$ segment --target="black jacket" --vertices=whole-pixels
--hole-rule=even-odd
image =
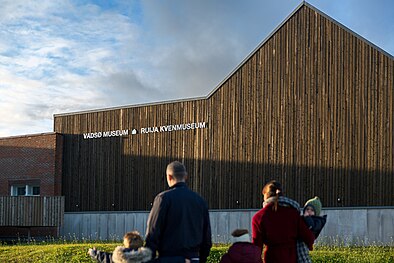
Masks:
[[[154,256],[158,250],[160,257],[182,256],[186,258],[199,257],[201,263],[205,263],[212,245],[210,222],[209,218],[208,207],[204,199],[187,187],[185,183],[178,183],[166,191],[162,192],[156,196],[148,219],[146,241],[146,246],[152,250]]]
[[[319,235],[324,226],[325,226],[327,218],[327,215],[322,215],[324,216],[305,216],[304,219],[305,222],[309,228],[313,233],[316,240]]]

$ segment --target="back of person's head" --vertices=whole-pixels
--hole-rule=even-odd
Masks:
[[[124,236],[124,246],[128,248],[135,249],[137,249],[143,246],[143,240],[139,232],[137,231],[133,231],[131,232],[127,232]]]
[[[273,207],[275,211],[277,210],[278,202],[278,197],[283,195],[282,186],[280,183],[275,180],[272,180],[266,184],[263,188],[262,193],[265,198],[269,198],[273,197],[277,198],[275,200],[274,207]]]
[[[232,241],[233,243],[240,242],[250,242],[250,238],[249,231],[246,229],[236,229],[231,233],[232,237]]]
[[[178,161],[174,161],[167,165],[167,174],[169,174],[173,176],[177,180],[182,180],[186,177],[187,173],[185,166],[180,162]]]
[[[262,194],[265,195],[267,194],[269,198],[270,197],[280,195],[278,196],[283,195],[282,188],[281,184],[275,180],[272,180],[269,182],[263,187]]]

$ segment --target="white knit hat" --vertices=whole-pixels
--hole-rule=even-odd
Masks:
[[[251,241],[250,236],[247,229],[237,229],[232,232],[232,241],[233,243],[240,242],[249,242]]]

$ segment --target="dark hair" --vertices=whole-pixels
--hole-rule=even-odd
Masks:
[[[283,195],[282,188],[281,184],[275,180],[272,180],[269,182],[263,187],[262,192],[263,195],[267,194],[268,196],[268,198],[273,197],[275,197],[274,205],[273,210],[276,211],[277,211],[278,201],[279,196],[281,196]]]
[[[236,229],[230,234],[234,237],[239,237],[245,234],[247,234],[250,232],[246,229]]]
[[[185,166],[180,162],[179,161],[175,161],[168,164],[167,169],[168,172],[178,180],[182,180],[187,174]]]

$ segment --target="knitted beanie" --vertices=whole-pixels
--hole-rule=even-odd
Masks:
[[[250,236],[247,229],[237,229],[233,231],[231,235],[232,235],[232,241],[233,243],[240,242],[250,242]]]
[[[304,207],[303,212],[305,212],[306,208],[307,207],[309,206],[313,208],[316,216],[320,216],[320,213],[322,208],[322,204],[319,198],[320,197],[315,196],[314,198],[310,199],[305,203]]]

